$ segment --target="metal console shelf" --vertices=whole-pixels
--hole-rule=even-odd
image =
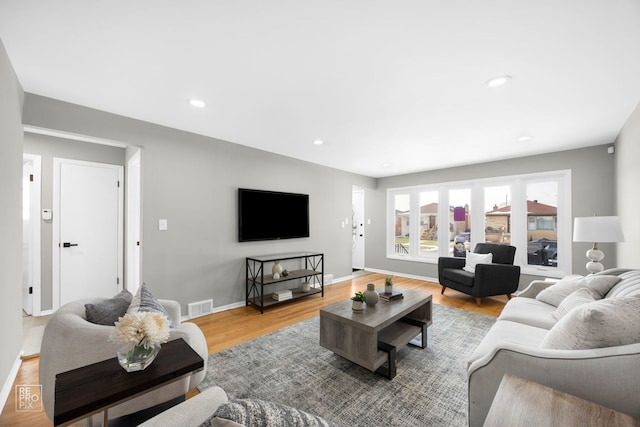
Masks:
[[[324,254],[315,252],[292,253],[250,257],[246,257],[246,305],[253,305],[263,313],[265,308],[273,305],[320,293],[324,297]],[[309,282],[311,289],[307,292],[303,292],[300,286],[291,289],[293,295],[291,299],[280,301],[273,299],[273,292],[265,294],[265,286],[273,285],[284,282],[291,281],[296,279]],[[289,271],[287,276],[282,276],[275,280],[272,274],[265,274],[265,265],[281,261],[300,260],[298,263],[302,268]]]

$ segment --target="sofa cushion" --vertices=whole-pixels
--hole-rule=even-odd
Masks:
[[[549,330],[556,324],[557,319],[552,316],[557,307],[545,303],[534,298],[521,297],[517,297],[510,300],[503,309],[498,320],[507,320]]]
[[[109,326],[113,326],[117,320],[125,314],[133,298],[132,294],[127,290],[123,290],[114,297],[98,303],[88,303],[84,305],[85,309],[85,316],[87,321],[96,324]]]
[[[442,270],[442,277],[457,283],[468,287],[472,287],[474,282],[474,274],[460,269],[447,268]]]
[[[255,427],[284,426],[315,427],[329,427],[335,425],[319,417],[297,409],[282,404],[256,399],[236,399],[225,403],[221,404],[211,417],[201,424],[201,427],[220,427],[227,424],[220,424],[220,419],[228,420],[243,425]]]
[[[493,255],[492,253],[482,254],[474,253],[469,251],[466,255],[466,260],[464,270],[470,273],[475,273],[475,269],[477,264],[488,264],[492,263]]]
[[[513,344],[522,345],[528,347],[539,347],[542,342],[549,331],[546,329],[510,321],[499,320],[493,325],[484,337],[479,345],[467,361],[469,365],[479,359],[487,355],[497,348],[502,347],[503,344]]]
[[[622,279],[606,294],[605,298],[609,298],[623,296],[640,296],[640,270],[632,270],[621,274],[618,276]]]
[[[536,297],[539,300],[558,307],[562,300],[579,288],[592,288],[602,299],[615,284],[621,280],[619,276],[607,275],[590,275],[588,276],[569,276],[562,279],[553,285],[540,292]]]
[[[596,293],[596,292],[589,288],[580,288],[569,295],[559,304],[553,315],[554,318],[559,320],[573,309],[582,305],[596,301],[602,298]]]
[[[549,332],[541,344],[541,348],[576,350],[617,346],[636,343],[640,343],[640,297],[628,297],[608,298],[583,305],[571,311],[559,321]]]
[[[139,288],[130,305],[127,312],[157,312],[166,316],[170,323],[170,327],[174,328],[177,325],[174,325],[171,317],[167,311],[149,290],[144,282]]]

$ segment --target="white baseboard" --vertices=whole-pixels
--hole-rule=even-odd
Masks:
[[[430,277],[415,275],[384,270],[376,269],[366,267],[365,270],[382,274],[402,277],[432,282],[438,283],[438,279]]]
[[[14,383],[20,368],[22,362],[21,358],[24,352],[20,351],[14,363],[4,384],[0,393],[0,414],[5,406],[12,389]]]

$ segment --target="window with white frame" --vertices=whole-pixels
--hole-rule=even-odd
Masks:
[[[466,182],[454,182],[388,189],[388,201],[389,217],[387,254],[389,258],[394,258],[435,263],[440,256],[464,257],[479,242],[489,242],[516,246],[516,263],[522,267],[523,273],[548,275],[558,277],[570,271],[571,250],[570,171],[555,171],[542,173],[497,177]]]

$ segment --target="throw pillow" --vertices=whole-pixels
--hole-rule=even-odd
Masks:
[[[560,280],[553,285],[540,292],[535,298],[539,300],[557,307],[566,297],[575,291],[580,288],[589,288],[593,290],[602,298],[620,279],[620,277],[611,275],[590,275],[588,276],[569,276]]]
[[[113,326],[117,320],[125,314],[132,300],[132,295],[128,290],[124,290],[111,299],[106,300],[100,303],[93,303],[85,304],[85,314],[87,321],[95,324]]]
[[[175,327],[175,326],[171,317],[164,307],[147,288],[146,284],[143,283],[139,288],[130,305],[127,311],[128,313],[135,312],[157,312],[166,316],[170,323],[171,328]]]
[[[640,297],[622,297],[605,299],[586,304],[571,311],[554,325],[547,334],[539,347],[550,349],[556,349],[577,350],[607,347],[640,343]]]
[[[258,399],[235,399],[220,405],[213,415],[200,425],[203,427],[219,427],[223,424],[215,424],[221,419],[229,420],[242,425],[257,427],[286,426],[315,427],[334,427],[335,425],[315,415],[281,404],[265,401]]]
[[[483,254],[479,254],[471,252],[466,253],[466,261],[465,265],[464,270],[471,273],[475,273],[475,269],[477,264],[488,264],[492,263],[493,257],[493,253]]]
[[[569,295],[559,304],[553,315],[553,317],[559,320],[573,309],[582,305],[596,301],[601,299],[599,295],[596,292],[589,288],[580,288]]]

